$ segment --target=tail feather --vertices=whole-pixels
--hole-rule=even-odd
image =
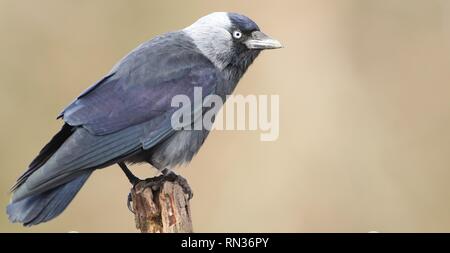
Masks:
[[[36,158],[32,161],[28,167],[28,169],[25,173],[20,176],[15,184],[11,189],[13,191],[23,184],[29,176],[43,165],[58,149],[71,135],[73,132],[73,127],[65,123],[59,132],[51,139],[49,143],[44,146]]]
[[[74,128],[66,124],[42,150],[38,156],[30,165],[28,169],[17,181],[13,189],[13,195],[10,203],[6,209],[11,222],[19,222],[27,226],[35,225],[52,219],[59,215],[69,204],[83,185],[93,170],[113,164],[137,152],[142,148],[141,139],[144,125],[137,125],[118,132],[103,136],[92,135],[84,128]]]
[[[64,211],[64,210],[70,203],[89,177],[92,172],[93,171],[89,170],[79,175],[78,177],[71,181],[48,191],[27,197],[16,202],[10,203],[7,208],[7,213],[11,222],[17,222],[22,223],[26,226],[36,225],[40,223],[48,221],[54,218]]]

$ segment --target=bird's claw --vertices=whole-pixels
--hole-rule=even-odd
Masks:
[[[131,213],[135,214],[135,212],[133,208],[131,202],[132,204],[132,198],[131,191],[128,195],[127,200],[127,206],[130,212],[133,212]]]
[[[186,179],[183,177],[173,172],[168,172],[166,174],[151,178],[145,180],[145,187],[151,187],[152,190],[155,191],[159,190],[162,186],[165,181],[176,182],[182,187],[183,191],[188,197],[189,201],[193,196],[193,192]]]
[[[144,180],[143,187],[145,187],[145,188],[149,187],[153,190],[151,191],[156,191],[160,189],[164,181],[164,176],[162,175],[160,176],[155,177],[151,178],[148,178]]]
[[[187,180],[183,177],[173,172],[171,172],[164,176],[166,177],[168,181],[175,182],[177,182],[182,188],[184,193],[188,195],[188,198],[189,200],[193,198],[193,192],[190,186],[189,185]]]

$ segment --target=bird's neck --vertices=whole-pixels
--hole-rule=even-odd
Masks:
[[[250,51],[240,55],[230,62],[222,71],[226,80],[228,81],[227,88],[227,92],[225,93],[231,94],[237,85],[239,81],[245,73],[250,65],[251,65],[257,56],[259,55],[260,51]]]

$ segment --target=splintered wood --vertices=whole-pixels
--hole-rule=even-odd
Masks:
[[[146,186],[145,180],[137,184],[131,191],[133,209],[135,214],[135,220],[137,229],[144,233],[189,233],[193,232],[190,209],[188,196],[184,192],[182,187],[177,182],[165,181],[158,190],[152,190],[151,186]]]

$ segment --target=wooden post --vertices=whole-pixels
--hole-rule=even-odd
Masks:
[[[177,181],[163,181],[156,191],[150,186],[146,186],[146,181],[140,181],[135,187],[131,189],[132,206],[135,214],[135,221],[137,229],[144,233],[193,233],[189,201],[189,197],[184,193],[183,188],[179,185]]]

